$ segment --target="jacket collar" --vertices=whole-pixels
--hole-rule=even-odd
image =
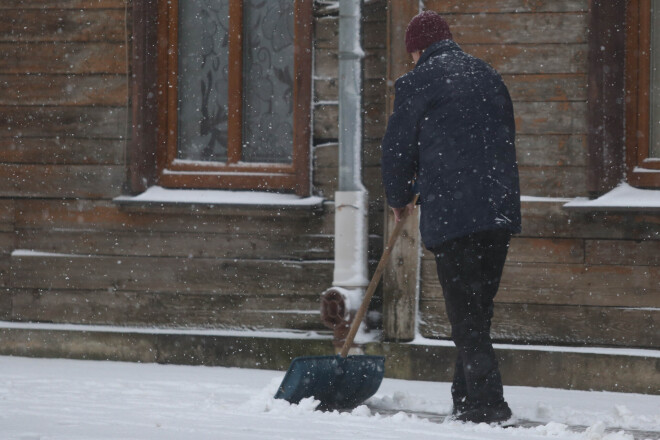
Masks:
[[[425,50],[420,57],[416,65],[417,67],[425,62],[430,58],[447,52],[454,51],[460,51],[462,50],[457,43],[452,40],[442,40],[434,43]]]

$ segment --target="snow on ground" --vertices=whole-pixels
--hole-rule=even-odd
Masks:
[[[271,398],[283,376],[283,372],[260,370],[70,360],[0,357],[0,439],[12,440],[187,439],[268,440],[291,439],[333,440],[346,438],[359,439],[451,439],[456,440],[531,439],[620,440],[637,438],[660,438],[660,396],[616,393],[572,391],[522,387],[505,387],[505,394],[517,417],[544,422],[536,428],[506,428],[450,422],[436,423],[398,410],[429,412],[446,412],[450,410],[449,384],[385,379],[378,393],[368,403],[375,413],[364,405],[349,413],[325,413],[314,411],[313,401],[303,401],[299,406]],[[566,425],[583,426],[577,433]]]

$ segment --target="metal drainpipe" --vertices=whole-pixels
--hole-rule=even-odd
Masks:
[[[367,250],[368,228],[367,216],[368,194],[361,180],[361,143],[362,131],[361,100],[362,82],[361,61],[364,56],[360,41],[361,0],[339,0],[339,167],[338,190],[335,194],[335,261],[333,286],[348,290],[349,301],[348,308],[354,310],[358,308],[368,282]]]

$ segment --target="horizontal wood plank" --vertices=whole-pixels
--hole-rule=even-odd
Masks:
[[[0,199],[0,232],[9,232],[14,230],[15,212],[15,201],[10,199]]]
[[[319,48],[334,50],[338,50],[339,20],[337,16],[323,16],[314,18],[314,47],[318,49]]]
[[[338,53],[337,49],[317,48],[314,52],[314,74],[316,78],[338,78]],[[368,53],[366,58],[373,57],[372,53]]]
[[[257,211],[226,210],[220,215],[208,215],[203,211],[191,209],[186,214],[166,209],[161,212],[126,211],[111,201],[97,200],[16,200],[18,208],[22,214],[16,220],[18,229],[40,229],[49,230],[54,228],[80,230],[89,229],[101,231],[140,231],[147,233],[155,231],[213,233],[226,234],[252,234],[267,231],[273,235],[287,235],[294,231],[298,233],[328,235],[333,235],[334,211],[329,207],[327,212],[311,213],[282,212],[276,209]]]
[[[660,218],[656,215],[620,212],[613,213],[601,212],[583,212],[579,213],[566,211],[561,207],[567,202],[555,201],[523,201],[522,206],[522,223],[523,236],[532,237],[552,237],[596,239],[650,240],[655,241],[660,240]]]
[[[16,237],[13,232],[0,232],[0,256],[6,256],[10,254],[14,250]]]
[[[537,0],[533,1],[525,0],[425,0],[424,4],[426,9],[433,10],[439,13],[502,13],[506,12],[529,13],[552,12],[586,12],[590,9],[588,0]]]
[[[13,9],[5,10],[0,16],[0,42],[51,42],[55,41],[68,42],[123,42],[129,38],[126,26],[126,14],[123,8],[119,9],[90,10],[82,9]]]
[[[649,331],[657,328],[657,322],[660,317],[660,310],[650,310],[609,307],[553,306],[520,304],[496,304],[491,334],[495,341],[526,343],[583,345],[592,346],[596,345],[652,348],[660,345],[660,335],[657,331]],[[431,300],[420,303],[421,324],[420,331],[423,336],[433,338],[448,338],[450,334],[450,326],[445,317],[444,301]]]
[[[503,75],[503,79],[506,83],[513,101],[524,101],[540,102],[553,101],[587,101],[587,79],[586,74],[576,73],[574,74],[525,74]]]
[[[511,240],[507,258],[508,263],[564,263],[577,264],[584,263],[585,257],[584,240],[578,239],[564,239],[532,238],[513,236]],[[421,257],[426,260],[431,260],[434,265],[435,257],[430,251],[425,250]]]
[[[27,106],[31,105],[86,106],[94,105],[101,106],[126,106],[128,99],[128,87],[126,75],[0,75],[0,105]]]
[[[586,43],[588,26],[586,13],[567,14],[563,13],[546,13],[539,12],[532,14],[505,13],[495,14],[454,14],[446,16],[454,40],[460,44],[507,44]]]
[[[318,79],[314,81],[314,102],[317,103],[323,101],[327,102],[330,101],[334,102],[338,100],[338,78],[324,78],[322,79]]]
[[[38,254],[32,256],[11,256],[11,282],[13,287],[22,288],[92,290],[104,289],[153,292],[269,295],[277,295],[320,294],[332,284],[333,262],[321,262],[280,261],[266,260],[262,261],[250,260],[196,258],[159,258],[83,256],[42,256]]]
[[[313,134],[315,139],[320,140],[334,140],[338,139],[338,104],[325,104],[315,105],[313,109],[314,130]]]
[[[125,142],[121,140],[91,139],[57,137],[55,138],[0,138],[0,162],[13,163],[52,164],[119,165],[123,163],[124,159]]]
[[[609,265],[627,265],[656,266],[660,265],[660,240],[652,241],[632,241],[610,240],[586,240],[586,262],[589,264],[598,265],[602,264]],[[657,280],[658,284],[657,289],[660,293],[660,280]],[[660,296],[657,303],[660,304]]]
[[[586,44],[546,44],[530,45],[518,44],[496,45],[470,45],[464,44],[463,48],[466,52],[484,60],[490,64],[501,74],[544,74],[587,73],[587,53],[588,49]]]
[[[0,164],[0,197],[41,197],[64,198],[76,197],[87,198],[111,198],[120,194],[125,175],[125,169],[121,166],[54,165],[30,165]]]
[[[514,102],[514,112],[516,120],[516,128],[518,134],[587,134],[587,107],[586,102]]]
[[[56,107],[28,106],[24,107],[0,106],[0,137],[56,137],[109,138],[125,138],[129,129],[128,112],[125,107]]]
[[[221,328],[225,327],[248,328],[324,329],[320,319],[320,307],[319,296],[315,294],[303,294],[282,296],[224,295],[177,293],[155,293],[116,291],[29,290],[21,289],[12,289],[13,304],[12,319],[23,321],[108,325],[126,325],[149,326],[153,325],[182,327],[187,326]]]
[[[0,4],[0,9],[12,10],[13,9],[116,9],[125,7],[127,0],[50,0],[46,1],[42,0],[3,0]]]
[[[0,287],[6,287],[9,285],[10,271],[10,256],[0,256]],[[6,291],[0,295],[0,306],[2,309],[6,309],[6,299],[8,296]]]
[[[584,195],[586,191],[585,167],[537,167],[519,166],[520,184],[522,194],[529,196],[544,197],[575,197]]]
[[[89,255],[138,256],[169,256],[199,258],[274,259],[280,258],[288,260],[328,260],[334,257],[334,235],[310,235],[293,230],[286,234],[273,235],[268,231],[257,231],[250,233],[238,233],[227,235],[214,233],[168,232],[154,232],[80,231],[70,231],[54,230],[44,234],[42,230],[19,230],[17,238],[17,247],[23,249],[32,249],[54,253],[65,253]]]
[[[0,43],[0,59],[6,60],[0,66],[0,74],[106,74],[126,74],[128,57],[127,48],[123,43]]]
[[[539,135],[521,135],[516,136],[516,141],[517,159],[520,166],[586,166],[587,148],[587,136],[584,134],[570,135],[572,134],[553,135],[549,134]]]
[[[503,303],[558,305],[577,305],[617,307],[657,307],[657,294],[660,290],[660,269],[656,267],[622,266],[585,266],[581,264],[516,263],[506,263],[496,302]],[[423,260],[422,273],[422,299],[435,299],[442,298],[442,291],[436,275],[435,262],[431,260]]]

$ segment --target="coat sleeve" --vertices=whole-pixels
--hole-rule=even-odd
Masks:
[[[423,93],[413,88],[409,80],[405,76],[398,79],[395,85],[395,99],[393,112],[388,121],[386,132],[382,142],[382,153],[381,166],[383,182],[388,203],[391,207],[402,208],[413,200],[413,183],[418,167],[419,152],[418,147],[418,130],[420,121],[426,111],[426,104]]]

